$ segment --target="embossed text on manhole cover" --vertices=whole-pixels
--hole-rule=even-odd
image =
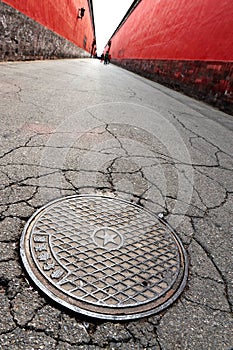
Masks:
[[[28,273],[37,286],[53,300],[72,310],[86,315],[105,319],[118,320],[133,319],[153,314],[162,310],[171,304],[181,293],[185,285],[187,277],[187,259],[185,251],[179,239],[169,227],[152,213],[138,206],[123,200],[109,197],[90,195],[77,195],[56,200],[43,207],[34,214],[26,225],[21,238],[20,252],[23,263]]]

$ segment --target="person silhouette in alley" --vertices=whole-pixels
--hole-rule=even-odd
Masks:
[[[105,54],[104,59],[104,64],[108,64],[109,62],[109,52],[108,50]]]

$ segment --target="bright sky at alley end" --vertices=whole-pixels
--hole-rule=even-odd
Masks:
[[[97,48],[97,52],[100,56],[103,51],[105,46],[113,33],[118,26],[121,21],[129,8],[133,2],[133,0],[93,0],[94,16],[96,34]]]

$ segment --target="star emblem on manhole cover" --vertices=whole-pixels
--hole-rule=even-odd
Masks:
[[[123,244],[124,243],[124,239],[122,235],[116,230],[109,227],[103,227],[95,230],[92,238],[94,242],[98,247],[107,249],[108,250],[116,249],[120,248]]]

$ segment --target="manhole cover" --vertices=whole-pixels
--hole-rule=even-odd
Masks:
[[[100,196],[87,195],[68,197],[53,201],[36,212],[26,225],[21,238],[21,255],[24,266],[32,279],[41,290],[55,301],[70,309],[83,314],[104,319],[121,320],[138,318],[158,312],[170,305],[181,293],[185,285],[187,277],[187,259],[185,251],[179,239],[166,224],[150,212],[134,204],[115,198]]]

